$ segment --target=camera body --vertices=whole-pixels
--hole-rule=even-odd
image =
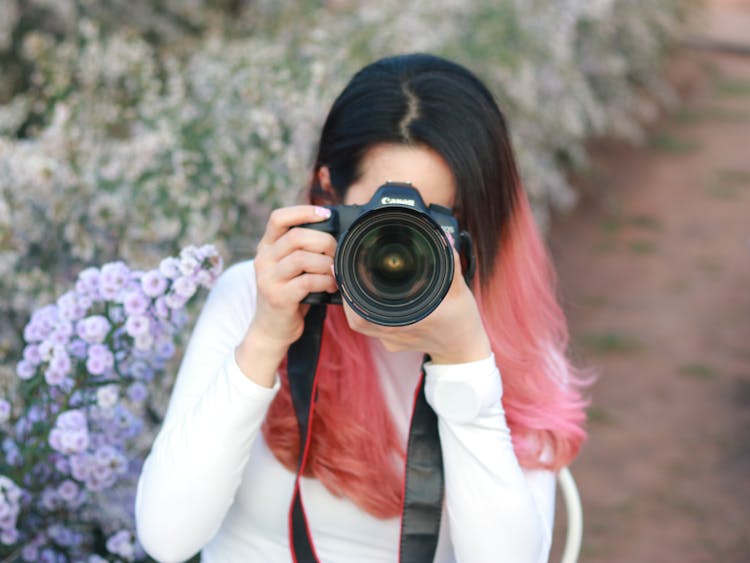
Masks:
[[[302,302],[311,304],[342,303],[342,298],[361,316],[371,322],[386,326],[402,326],[415,323],[430,314],[441,302],[451,285],[454,273],[454,255],[448,235],[452,237],[457,250],[468,254],[465,258],[473,265],[470,239],[467,233],[460,233],[458,222],[449,208],[433,204],[426,206],[418,191],[409,183],[387,182],[378,188],[369,202],[364,205],[337,205],[328,207],[333,212],[328,220],[299,226],[329,233],[337,239],[334,267],[339,293],[311,293]]]

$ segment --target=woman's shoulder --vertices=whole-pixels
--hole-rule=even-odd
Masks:
[[[233,263],[225,269],[219,277],[215,285],[217,287],[223,287],[230,288],[236,286],[247,286],[248,282],[255,286],[254,259],[249,259],[239,262]]]
[[[254,266],[253,260],[246,260],[229,265],[220,276],[211,291],[209,300],[234,303],[250,300],[254,302],[256,294],[256,284]]]

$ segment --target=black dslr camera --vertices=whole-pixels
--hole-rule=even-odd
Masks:
[[[302,302],[311,304],[342,303],[342,296],[355,312],[370,322],[385,326],[404,326],[418,322],[436,309],[447,293],[454,275],[454,259],[448,233],[453,237],[455,246],[467,266],[464,271],[468,282],[473,273],[474,263],[470,237],[467,232],[459,232],[458,222],[449,208],[433,204],[427,207],[416,189],[409,184],[388,182],[379,187],[369,202],[364,205],[343,205],[329,206],[332,212],[331,217],[324,221],[299,226],[330,233],[336,238],[338,243],[334,258],[335,276],[340,290],[337,294],[311,293]]]

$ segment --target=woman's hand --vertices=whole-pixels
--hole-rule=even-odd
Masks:
[[[259,243],[254,264],[257,284],[256,312],[242,343],[238,346],[235,356],[240,367],[245,374],[256,382],[270,387],[273,383],[275,371],[291,344],[301,336],[304,328],[304,317],[309,307],[300,303],[309,293],[338,291],[332,272],[333,257],[337,243],[331,234],[304,228],[291,228],[297,225],[322,221],[330,217],[330,210],[312,205],[302,205],[278,209],[271,213],[264,235]]]
[[[434,364],[454,364],[481,360],[490,356],[491,352],[490,342],[483,325],[475,299],[462,276],[459,255],[454,248],[454,275],[450,289],[437,309],[424,319],[414,324],[401,327],[386,327],[368,322],[357,314],[345,302],[344,309],[350,328],[354,330],[379,339],[387,350],[392,351],[412,350],[429,354]]]

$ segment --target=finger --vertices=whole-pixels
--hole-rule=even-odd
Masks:
[[[331,269],[334,260],[329,256],[322,254],[314,253],[303,250],[296,250],[279,261],[274,274],[277,279],[283,282],[288,281],[302,274],[308,273],[326,275],[332,279],[334,278]]]
[[[330,217],[330,209],[318,206],[308,205],[301,205],[276,209],[270,215],[267,223],[266,230],[260,242],[267,245],[272,244],[277,240],[292,227],[301,224],[319,222],[325,220]]]
[[[338,289],[334,280],[331,275],[313,274],[308,273],[295,277],[285,285],[284,292],[292,302],[299,303],[309,294],[323,292],[333,293]]]
[[[457,282],[458,283],[466,285],[462,269],[461,258],[457,250],[453,245],[452,236],[448,235],[451,240],[451,247],[453,255],[454,268],[453,279],[450,287],[456,287]]]
[[[336,247],[336,240],[330,233],[322,232],[304,228],[292,228],[280,237],[270,249],[272,257],[278,261],[285,257],[294,251],[300,249],[308,251],[312,253],[324,254],[328,256],[333,257]]]
[[[364,319],[355,312],[345,300],[342,305],[347,323],[352,330],[362,333],[366,335],[371,335],[372,329],[371,324]]]

